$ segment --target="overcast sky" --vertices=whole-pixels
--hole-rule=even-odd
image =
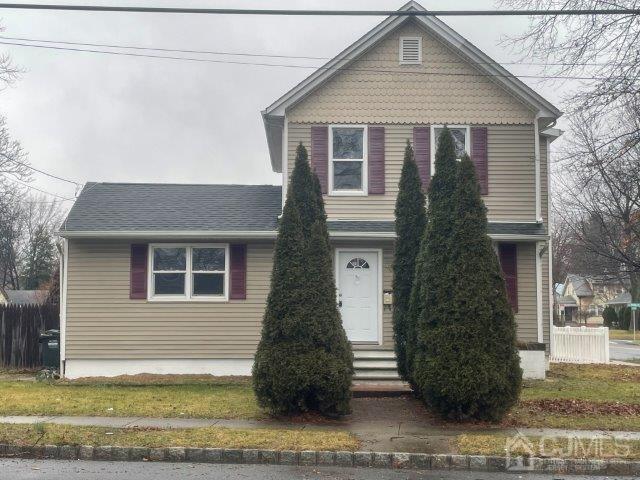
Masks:
[[[271,172],[260,111],[313,71],[307,69],[205,63],[94,54],[0,45],[0,51],[7,51],[25,72],[16,85],[0,93],[0,112],[6,116],[12,135],[22,143],[35,167],[81,182],[95,181],[280,184],[280,176]],[[308,17],[232,16],[120,13],[36,12],[9,10],[0,12],[6,36],[90,43],[111,43],[168,48],[193,49],[284,55],[332,57],[381,21],[381,17]],[[523,32],[529,21],[523,17],[448,17],[443,20],[498,61],[514,61],[518,56],[499,44],[501,36]],[[398,9],[403,0],[241,1],[150,0],[137,5],[253,8]],[[491,9],[495,6],[491,0],[424,0],[423,5],[430,9]],[[66,196],[74,196],[74,186],[36,174],[33,185]],[[571,86],[524,80],[547,98],[556,103]],[[323,62],[307,60],[253,59],[245,57],[201,56],[207,58],[318,65]],[[516,74],[538,74],[537,67],[519,65],[506,67]],[[104,2],[112,4],[135,4],[131,2]]]

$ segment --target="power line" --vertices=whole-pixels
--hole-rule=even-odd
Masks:
[[[0,9],[47,10],[71,11],[106,12],[150,13],[206,14],[225,15],[314,16],[387,16],[406,17],[419,16],[423,17],[446,16],[543,16],[560,15],[565,16],[588,15],[630,15],[640,14],[640,9],[621,8],[617,9],[559,9],[507,10],[434,10],[427,11],[407,10],[402,11],[392,10],[304,10],[278,9],[245,9],[223,8],[197,8],[163,7],[119,6],[86,5],[41,4],[0,3]]]
[[[109,55],[187,61],[203,63],[246,65],[272,67],[293,68],[320,70],[346,71],[378,73],[420,75],[476,77],[480,76],[487,77],[511,77],[516,75],[501,74],[449,72],[374,69],[345,67],[334,67],[302,65],[259,62],[246,62],[230,60],[223,60],[189,57],[160,55],[88,49],[42,45],[0,41],[1,45],[7,45],[63,51],[83,52]],[[544,75],[517,75],[520,78],[558,80],[610,80],[610,77],[579,76]]]
[[[21,162],[17,160],[10,160],[15,163],[23,166],[44,175],[55,179],[73,184],[77,186],[82,186],[82,183],[77,182],[61,177],[49,173],[39,169],[27,163]]]
[[[217,55],[254,57],[293,59],[322,60],[328,60],[333,57],[288,55],[280,54],[267,54],[243,52],[235,52],[211,50],[185,49],[154,47],[122,44],[96,43],[78,42],[20,37],[4,36],[0,35],[0,39],[15,41],[22,41],[66,45],[111,48],[130,50],[155,51],[174,53],[185,53]],[[494,61],[490,62],[474,62],[481,64],[508,65],[547,66],[563,66],[576,65],[575,63],[563,62],[503,62]],[[609,63],[603,62],[586,62],[576,64],[582,66],[605,66]],[[439,61],[439,63],[447,63],[462,64],[462,61]]]
[[[17,179],[8,179],[8,180],[26,187],[54,197],[58,198],[63,201],[74,201],[74,199],[66,197],[46,191],[21,181]]]

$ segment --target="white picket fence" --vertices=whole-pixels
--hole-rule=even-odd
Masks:
[[[552,349],[550,361],[554,362],[571,363],[609,363],[609,329],[605,327],[592,328],[583,326],[581,327],[560,327],[552,326]]]

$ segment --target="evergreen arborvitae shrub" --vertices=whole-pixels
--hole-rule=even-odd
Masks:
[[[427,364],[423,365],[417,378],[421,393],[429,405],[444,417],[456,419],[476,418],[481,420],[498,421],[518,401],[522,378],[516,341],[516,327],[513,311],[508,301],[505,284],[498,260],[487,232],[486,208],[482,200],[474,166],[466,154],[460,163],[455,199],[456,217],[451,234],[447,274],[451,280],[446,284],[452,286],[445,309],[448,316],[439,318],[437,323],[424,338],[429,355]]]
[[[446,308],[451,289],[450,280],[445,274],[449,263],[449,245],[454,216],[454,196],[457,179],[457,164],[453,137],[446,127],[438,139],[435,162],[435,172],[430,182],[428,194],[427,221],[416,262],[414,280],[410,300],[406,352],[406,367],[412,387],[420,394],[415,377],[429,361],[432,352],[427,351],[425,341],[436,324],[448,315]]]
[[[351,383],[353,372],[353,357],[337,306],[335,284],[325,213],[319,181],[309,166],[306,149],[300,144],[298,149],[276,242],[271,284],[263,324],[261,339],[256,353],[253,374],[254,391],[261,406],[279,414],[297,413],[311,410],[330,416],[346,414],[350,411]]]
[[[610,328],[618,328],[619,324],[618,316],[615,310],[612,306],[606,306],[603,312],[603,319],[604,325]]]
[[[413,149],[409,141],[407,141],[403,166],[399,183],[399,189],[395,207],[395,224],[396,236],[393,269],[393,291],[394,295],[393,310],[393,322],[395,349],[399,375],[406,380],[410,378],[406,354],[407,343],[414,340],[412,324],[408,315],[409,305],[415,270],[415,265],[426,223],[426,214],[425,199],[417,165],[415,161]]]

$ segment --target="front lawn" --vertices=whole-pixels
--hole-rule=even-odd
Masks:
[[[459,454],[472,455],[492,455],[503,456],[508,453],[512,456],[526,456],[564,458],[617,459],[631,460],[640,459],[640,441],[634,440],[629,441],[615,440],[610,438],[582,439],[563,437],[512,437],[500,435],[466,434],[458,436],[453,443],[453,447]]]
[[[164,447],[223,448],[251,449],[304,450],[358,450],[359,443],[356,437],[344,431],[313,431],[301,429],[232,429],[221,427],[215,427],[180,429],[126,428],[82,427],[50,424],[20,425],[0,424],[0,443],[23,446],[32,445],[79,445],[137,447],[159,448]]]
[[[640,430],[640,368],[636,367],[616,365],[587,365],[553,364],[545,381],[525,381],[520,401],[504,421],[505,425],[576,429],[633,430]]]
[[[0,415],[33,415],[116,416],[218,418],[231,419],[254,419],[263,417],[264,413],[257,405],[250,382],[246,379],[205,377],[151,377],[147,376],[116,379],[97,379],[74,382],[59,381],[51,382],[0,381]]]
[[[628,330],[618,330],[610,329],[609,336],[610,340],[633,340],[633,332]],[[640,344],[640,331],[636,331],[636,341]]]

